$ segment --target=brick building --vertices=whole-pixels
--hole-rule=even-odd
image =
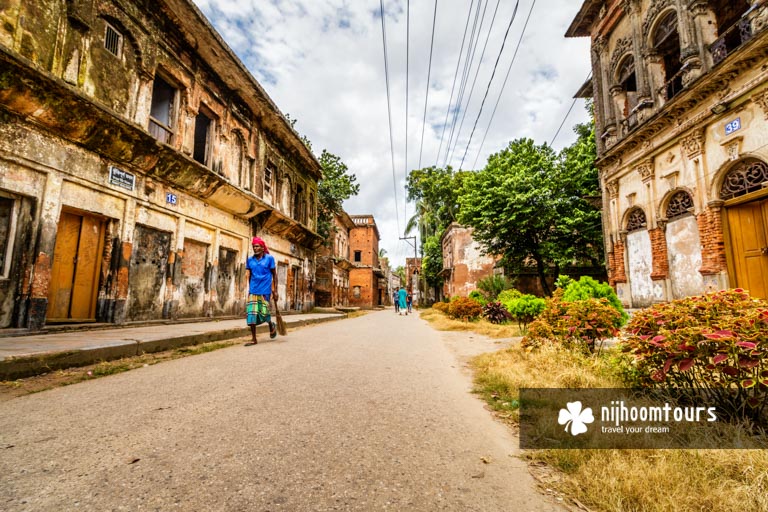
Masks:
[[[743,287],[758,297],[768,297],[768,143],[768,4],[763,0],[585,0],[565,36],[591,38],[593,77],[578,94],[594,98],[599,170],[603,197],[603,221],[610,282],[624,303],[634,308],[726,287]]]
[[[249,237],[263,235],[277,261],[283,309],[308,310],[313,306],[310,284],[314,276],[315,248],[321,240],[315,232],[317,187],[322,168],[269,97],[190,0],[161,0],[151,3],[126,0],[19,0],[0,3],[0,256],[0,327],[38,328],[53,322],[109,322],[242,314],[246,289],[244,262],[251,250]]]
[[[379,260],[379,243],[380,237],[373,215],[352,215],[351,218],[355,225],[350,231],[349,237],[350,253],[354,267],[349,272],[349,305],[368,309],[387,303],[386,295],[387,291],[386,275],[381,268]]]
[[[355,224],[351,218],[345,211],[340,214],[334,216],[334,225],[333,242],[330,247],[324,245],[319,248],[316,265],[315,302],[317,306],[326,307],[349,306],[349,272],[354,266],[350,259],[350,230],[354,228]]]
[[[442,275],[443,279],[443,295],[449,298],[457,295],[465,297],[472,291],[477,289],[477,282],[482,279],[493,275],[496,259],[483,253],[481,248],[472,237],[473,229],[456,223],[451,223],[443,233],[440,240],[442,249],[443,267]]]

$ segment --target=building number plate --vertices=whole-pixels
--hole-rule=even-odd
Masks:
[[[178,200],[177,195],[176,195],[172,193],[167,193],[166,196],[166,202],[171,205],[177,205]]]
[[[736,119],[730,122],[725,125],[725,135],[729,135],[733,133],[741,128],[741,123],[740,118],[736,118]]]

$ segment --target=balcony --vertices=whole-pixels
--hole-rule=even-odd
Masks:
[[[716,66],[726,58],[731,53],[750,40],[754,35],[752,27],[751,20],[745,15],[736,23],[727,29],[709,48],[713,61],[713,65]]]

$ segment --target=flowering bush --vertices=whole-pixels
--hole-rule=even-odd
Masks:
[[[448,308],[448,313],[452,318],[462,319],[466,318],[472,320],[478,318],[482,313],[482,306],[474,300],[464,297],[460,297],[452,300]]]
[[[511,320],[512,316],[508,310],[499,302],[488,302],[483,308],[483,317],[493,324],[501,324]]]
[[[534,347],[547,342],[567,344],[572,344],[585,351],[593,352],[596,341],[612,337],[616,335],[619,331],[614,327],[621,314],[605,299],[589,299],[566,302],[561,299],[561,294],[557,293],[546,301],[546,306],[541,314],[530,324],[527,335],[522,340],[522,346]]]
[[[629,334],[623,349],[635,357],[637,369],[637,384],[647,387],[672,387],[679,391],[688,388],[706,388],[709,395],[721,412],[732,418],[749,418],[759,421],[768,415],[768,301],[751,298],[744,290],[735,289],[686,298],[654,306],[636,313],[626,329]]]

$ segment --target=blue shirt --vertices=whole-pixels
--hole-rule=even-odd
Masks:
[[[247,260],[246,267],[250,272],[249,293],[256,295],[270,295],[272,292],[272,275],[271,271],[276,268],[275,261],[272,255],[268,254],[264,254],[261,259],[257,259],[255,255],[250,256]]]

